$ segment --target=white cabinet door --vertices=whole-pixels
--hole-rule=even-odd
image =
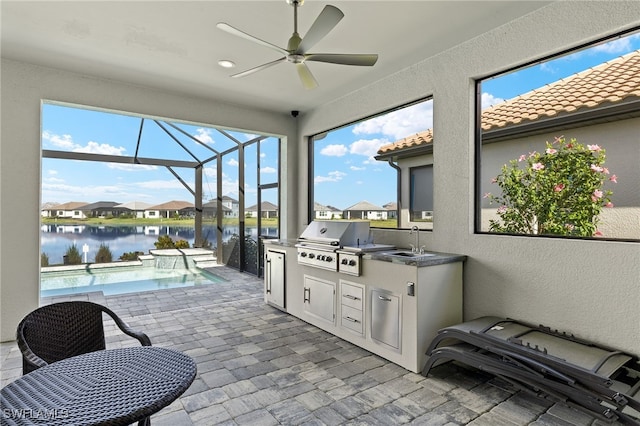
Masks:
[[[286,309],[285,302],[285,253],[270,250],[266,250],[266,257],[265,291],[267,302],[282,309]]]
[[[335,324],[335,297],[336,283],[306,275],[304,277],[303,300],[305,313],[317,318]]]

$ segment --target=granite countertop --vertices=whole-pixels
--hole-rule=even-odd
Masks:
[[[410,249],[392,249],[394,250],[365,252],[363,255],[363,259],[383,261],[411,266],[424,267],[457,262],[464,262],[468,257],[465,255],[427,251],[426,253],[433,256],[417,257],[406,257],[392,256],[388,254],[391,251],[405,251],[410,252]],[[266,239],[262,242],[273,246],[288,247],[294,247],[298,242],[297,240],[277,239]]]
[[[417,257],[402,257],[389,255],[388,252],[378,252],[366,253],[363,258],[368,259],[389,262],[411,266],[424,267],[450,263],[461,262],[466,260],[468,256],[465,255],[427,251],[426,254],[430,254],[433,256]],[[406,251],[410,252],[410,249],[398,249],[401,251]]]

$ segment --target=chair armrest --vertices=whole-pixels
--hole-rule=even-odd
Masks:
[[[124,333],[136,339],[140,342],[142,346],[152,346],[151,342],[149,338],[145,333],[133,330],[121,319],[112,311],[109,308],[102,306],[103,311],[109,315],[114,321],[120,330]]]
[[[17,336],[17,343],[22,354],[23,362],[23,371],[29,372],[49,364],[44,360],[38,356],[32,351],[27,343],[22,336],[20,331]]]

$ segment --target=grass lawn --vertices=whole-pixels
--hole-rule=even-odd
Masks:
[[[60,218],[41,218],[42,224],[74,225],[103,226],[157,225],[194,226],[194,219],[178,219],[168,218],[158,219],[136,218],[92,218],[82,219]],[[278,218],[263,218],[261,222],[262,226],[278,226]],[[257,226],[257,218],[245,218],[245,226]],[[238,223],[239,218],[224,218],[222,224],[229,224],[233,225]],[[205,219],[202,224],[216,224],[215,219]]]

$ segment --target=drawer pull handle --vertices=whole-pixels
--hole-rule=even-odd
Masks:
[[[361,300],[361,298],[351,295],[347,294],[343,295],[343,297],[344,297],[351,300]]]
[[[392,299],[387,297],[382,296],[378,296],[379,300],[388,301],[386,302],[391,302]]]
[[[357,323],[361,322],[359,320],[352,318],[348,316],[347,316],[343,318],[351,322]]]

